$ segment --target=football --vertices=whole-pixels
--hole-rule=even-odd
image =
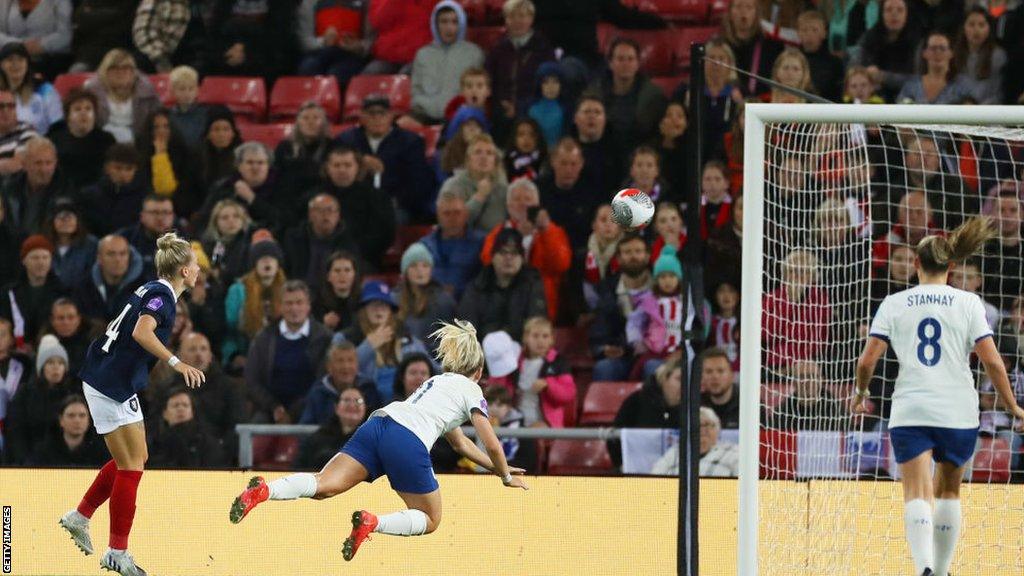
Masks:
[[[654,215],[655,209],[654,203],[648,195],[639,189],[631,188],[619,191],[612,199],[612,217],[621,228],[629,230],[641,229],[649,224]]]

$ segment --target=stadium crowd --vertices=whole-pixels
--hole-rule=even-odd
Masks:
[[[154,277],[155,239],[171,229],[191,238],[202,269],[201,282],[179,301],[171,349],[208,376],[205,386],[190,391],[166,365],[155,366],[143,398],[152,467],[227,467],[236,464],[236,423],[318,424],[287,462],[301,468],[321,467],[375,408],[408,395],[438,370],[428,334],[435,319],[466,318],[483,334],[492,420],[505,426],[592,425],[579,410],[590,382],[643,382],[604,423],[625,427],[678,428],[682,365],[692,363],[702,388],[702,471],[735,475],[736,453],[716,445],[719,430],[737,428],[743,184],[743,109],[746,102],[804,102],[800,95],[736,73],[721,62],[838,103],[1024,104],[1024,2],[952,0],[732,0],[728,3],[598,0],[182,0],[0,0],[0,417],[3,464],[94,467],[109,458],[91,426],[77,374],[90,340],[103,332],[136,288]],[[955,272],[952,283],[983,296],[1020,402],[1024,402],[1024,302],[1021,297],[1023,148],[1001,141],[875,132],[890,157],[843,165],[844,189],[866,189],[874,213],[858,209],[867,199],[828,196],[811,182],[817,169],[797,154],[777,163],[779,187],[785,204],[812,212],[815,230],[773,230],[799,248],[777,258],[779,285],[765,293],[764,354],[769,374],[797,382],[778,398],[778,427],[813,425],[840,413],[838,388],[823,384],[819,362],[863,335],[859,308],[842,303],[830,289],[871,277],[872,302],[914,281],[912,245],[924,235],[950,229],[972,212],[992,214],[1000,234],[981,257]],[[243,137],[264,119],[202,90],[207,78],[237,77],[271,86],[290,76],[328,75],[355,105],[349,118],[312,97],[296,108],[279,142]],[[658,204],[653,224],[642,233],[620,230],[607,200],[623,187],[640,188]],[[982,383],[983,432],[1021,446],[988,383]],[[689,32],[706,39],[705,92],[694,97],[687,88]],[[509,440],[509,461],[535,471],[544,446]],[[706,147],[697,203],[689,163],[692,130],[700,130]],[[358,83],[368,77],[407,80],[408,97]],[[438,445],[433,454],[438,472],[465,468],[452,451]],[[689,99],[703,97],[707,112],[701,127],[687,121]],[[886,418],[884,379],[877,379],[875,416]],[[78,73],[89,73],[84,84],[55,89]],[[863,269],[847,266],[864,249]],[[698,229],[685,226],[694,210]]]

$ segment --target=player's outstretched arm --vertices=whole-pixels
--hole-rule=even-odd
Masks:
[[[487,417],[475,410],[472,414],[472,423],[477,433],[478,437],[483,443],[487,453],[483,454],[473,443],[469,442],[473,450],[480,456],[487,457],[489,466],[481,462],[477,463],[490,469],[501,478],[504,485],[508,487],[528,488],[521,478],[513,476],[513,473],[522,474],[524,470],[516,468],[510,468],[505,458],[504,451]],[[471,459],[474,459],[468,454],[463,454]]]
[[[852,406],[852,411],[856,414],[864,413],[867,409],[865,402],[869,393],[869,386],[878,361],[886,352],[888,344],[880,338],[869,336],[856,366],[856,394]]]
[[[488,470],[493,472],[495,469],[492,459],[487,454],[480,450],[478,446],[462,432],[461,428],[455,428],[444,436],[452,447],[459,455]],[[512,474],[526,474],[524,469],[509,466],[509,472]]]
[[[1005,409],[1015,420],[1017,430],[1024,433],[1024,409],[1017,404],[1014,394],[1010,385],[1005,366],[992,337],[984,337],[975,344],[974,350],[985,368],[987,374],[999,396],[1001,402]]]
[[[190,388],[194,388],[205,382],[205,376],[203,372],[177,359],[155,334],[157,323],[156,319],[147,314],[141,314],[133,330],[132,336],[141,347],[161,361],[168,362],[175,371],[183,375],[184,381]]]

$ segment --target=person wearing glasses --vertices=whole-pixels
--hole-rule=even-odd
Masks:
[[[367,405],[363,395],[359,388],[349,388],[342,391],[334,408],[332,417],[322,424],[318,430],[302,442],[293,468],[299,471],[321,470],[352,437],[367,415]]]
[[[155,256],[157,251],[156,241],[161,235],[171,231],[174,226],[175,218],[172,200],[167,196],[162,196],[155,194],[149,194],[143,201],[138,223],[121,229],[116,233],[125,238],[134,249],[142,256],[143,262],[142,278],[151,278],[156,276]]]
[[[932,32],[927,37],[922,49],[920,68],[924,73],[912,77],[905,83],[896,100],[900,104],[960,104],[967,98],[973,98],[972,86],[966,78],[959,74],[955,61],[949,36],[941,32]]]

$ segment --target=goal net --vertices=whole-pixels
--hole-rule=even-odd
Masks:
[[[1024,344],[1021,302],[1021,203],[1024,199],[1021,158],[1024,151],[1024,117],[1020,110],[993,115],[991,109],[952,107],[928,111],[928,107],[784,105],[747,107],[741,388],[742,392],[740,574],[913,574],[913,566],[904,538],[902,488],[887,429],[890,401],[898,366],[890,349],[871,382],[870,415],[853,418],[849,409],[854,390],[854,368],[875,310],[885,296],[915,285],[912,246],[925,235],[946,233],[974,214],[990,214],[1000,234],[981,255],[951,274],[954,286],[981,294],[1018,398],[1024,401],[1024,381],[1020,368]],[[1024,454],[1020,453],[1021,436],[1013,434],[1008,416],[993,401],[992,389],[974,360],[982,407],[982,428],[962,493],[964,518],[960,541],[951,571],[957,575],[1024,574]]]

